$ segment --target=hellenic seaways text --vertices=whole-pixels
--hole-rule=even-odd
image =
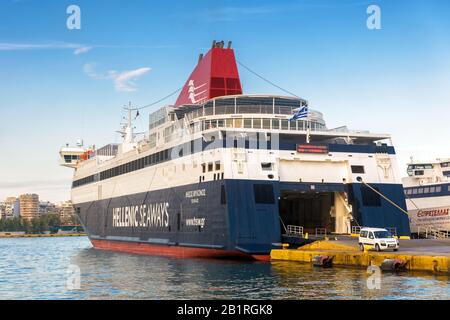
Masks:
[[[169,203],[165,202],[163,203],[146,204],[131,206],[120,207],[112,209],[113,227],[169,227],[169,212],[168,214]]]

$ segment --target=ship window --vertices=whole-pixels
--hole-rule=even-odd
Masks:
[[[233,127],[233,119],[226,119],[226,127]]]
[[[413,195],[417,194],[417,189],[415,188],[412,189],[412,193]],[[431,193],[431,188],[430,191]]]
[[[351,168],[352,173],[357,174],[364,174],[365,172],[364,166],[356,165],[352,165]]]
[[[242,128],[242,119],[235,119],[234,122],[234,127],[237,128]]]
[[[215,170],[218,171],[221,169],[221,163],[220,162],[216,162],[215,165]]]
[[[423,194],[423,188],[419,188],[418,190],[418,194]]]
[[[275,200],[274,201],[273,186],[270,184],[254,184],[254,191],[255,203],[260,204],[273,204]]]
[[[213,163],[208,163],[208,172],[209,172],[213,171]]]
[[[205,173],[206,171],[206,164],[202,164],[202,172]]]
[[[266,171],[270,171],[273,170],[273,164],[271,163],[261,163],[261,166],[262,170]]]
[[[218,104],[218,101],[216,101],[215,112],[216,115],[221,115],[226,113],[225,106],[220,106],[216,105]]]
[[[381,206],[381,199],[378,193],[375,192],[368,187],[364,185],[361,186],[362,201],[364,206],[373,207],[377,207]],[[375,190],[379,192],[378,188],[374,187]]]
[[[305,130],[305,122],[303,121],[299,121],[297,122],[298,128],[298,130]]]
[[[439,192],[437,193],[441,192],[442,188],[441,190],[441,186],[437,186],[436,188],[436,192]]]
[[[253,128],[257,129],[261,129],[261,119],[253,119]]]
[[[430,188],[429,187],[425,187],[427,188],[424,188],[424,193],[429,193],[430,192]]]
[[[424,175],[424,170],[416,170],[415,173],[416,176],[419,176]]]
[[[224,127],[225,125],[225,124],[224,120],[218,120],[217,124],[218,122],[217,126],[220,127]]]
[[[291,130],[297,130],[297,121],[289,121],[290,129]]]
[[[281,129],[284,130],[288,130],[288,122],[289,124],[288,120],[281,120]]]
[[[434,193],[435,191],[435,187],[430,187],[430,193]]]
[[[213,109],[212,105],[208,105],[210,106],[205,106],[204,108],[204,112],[205,116],[212,115],[213,115]]]
[[[279,119],[272,119],[272,129],[279,129]]]
[[[252,119],[244,119],[244,128],[252,128]]]

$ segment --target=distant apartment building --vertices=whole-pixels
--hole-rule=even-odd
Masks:
[[[66,221],[71,218],[75,215],[75,211],[73,205],[71,201],[64,201],[66,202],[62,202],[58,207],[61,220],[62,221]]]
[[[58,214],[58,210],[55,204],[52,203],[48,201],[40,201],[39,203],[38,210],[38,214],[39,216],[49,214]]]
[[[5,219],[6,213],[5,215],[6,207],[6,206],[4,202],[0,202],[0,219]]]
[[[20,208],[20,215],[23,219],[30,220],[38,216],[39,212],[39,196],[36,194],[24,194],[19,196]]]
[[[0,218],[3,219],[9,219],[14,217],[18,217],[20,213],[20,203],[18,198],[14,197],[7,197],[5,201],[0,204]]]

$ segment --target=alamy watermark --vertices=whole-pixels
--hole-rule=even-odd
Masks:
[[[79,6],[77,5],[69,5],[66,10],[66,13],[70,15],[69,16],[66,21],[66,25],[69,30],[80,30],[81,28],[81,10]]]
[[[371,275],[366,279],[367,288],[370,290],[380,290],[381,288],[381,271],[380,267],[373,265],[372,265],[367,268],[367,273]]]
[[[66,272],[67,276],[66,283],[66,289],[69,290],[79,290],[81,287],[81,271],[79,266],[74,264],[70,264],[67,269]]]
[[[382,28],[381,25],[381,8],[377,5],[369,5],[366,11],[369,16],[368,17],[366,23],[368,29],[371,30],[379,30]]]

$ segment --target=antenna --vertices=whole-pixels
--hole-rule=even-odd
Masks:
[[[138,108],[133,108],[131,102],[131,100],[128,105],[129,106],[124,106],[124,108],[127,112],[128,110],[128,118],[126,119],[126,123],[124,126],[124,142],[132,143],[134,139],[134,134],[133,130],[134,130],[132,123],[132,112],[138,110]]]

